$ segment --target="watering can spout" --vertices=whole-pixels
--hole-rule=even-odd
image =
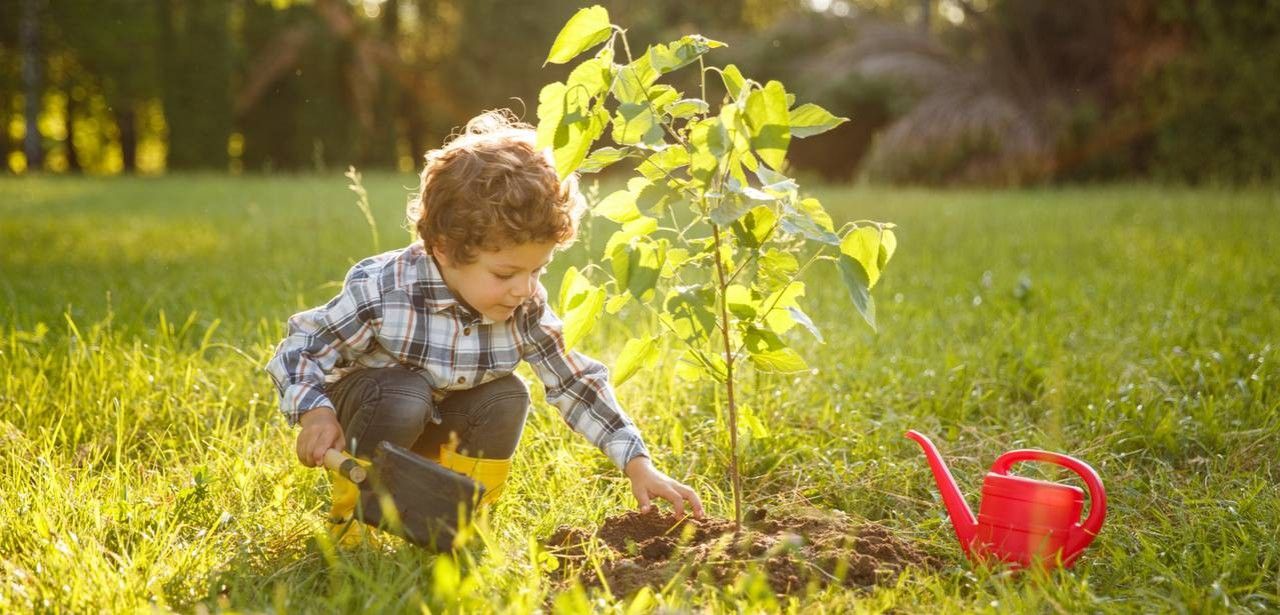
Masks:
[[[977,526],[976,518],[965,501],[952,475],[934,444],[924,435],[914,430],[910,430],[905,435],[919,444],[926,456],[959,541],[967,553],[976,534]]]

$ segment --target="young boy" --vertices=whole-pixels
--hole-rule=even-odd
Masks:
[[[527,387],[512,371],[525,359],[546,387],[546,400],[557,407],[569,426],[600,448],[628,476],[641,510],[649,510],[651,497],[667,499],[682,516],[687,499],[695,516],[702,517],[702,506],[694,490],[655,469],[638,430],[618,403],[603,364],[563,346],[562,323],[547,302],[547,293],[539,279],[556,249],[572,244],[584,206],[575,177],[559,180],[549,153],[536,149],[534,130],[506,113],[488,112],[469,121],[464,133],[427,154],[418,194],[409,202],[408,217],[420,241],[358,262],[346,276],[341,293],[326,304],[290,317],[287,334],[267,368],[281,395],[281,408],[291,424],[301,424],[295,452],[304,466],[319,465],[327,449],[347,450],[366,460],[383,440],[402,446],[476,479],[486,487],[488,502],[499,495],[530,406]],[[331,522],[349,520],[356,498],[354,487],[336,478]]]

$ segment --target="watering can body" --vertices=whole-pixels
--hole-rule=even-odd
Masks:
[[[1106,511],[1106,499],[1101,480],[1093,469],[1078,459],[1052,452],[1030,449],[1011,450],[997,459],[983,481],[982,499],[977,518],[973,515],[941,456],[928,437],[911,430],[906,436],[920,444],[928,459],[958,538],[967,555],[976,560],[996,559],[1019,566],[1044,565],[1060,562],[1065,567],[1071,567],[1100,530]],[[1088,487],[1091,504],[1088,518],[1080,521],[1086,493],[1077,487],[1011,475],[1007,473],[1013,463],[1039,461],[1066,467],[1080,476]]]

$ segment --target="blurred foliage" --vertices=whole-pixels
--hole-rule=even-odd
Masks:
[[[1170,117],[1156,132],[1152,157],[1153,172],[1165,178],[1189,181],[1214,181],[1232,183],[1274,180],[1280,175],[1280,80],[1280,3],[1263,0],[1235,2],[1199,2],[1192,0],[1167,0],[1160,5],[1160,17],[1187,32],[1188,53],[1179,54],[1162,73],[1149,84],[1150,92],[1146,98],[1150,114],[1166,110]]]
[[[799,94],[854,121],[797,146],[790,157],[797,170],[838,182],[861,178],[890,183],[1009,184],[1150,177],[1175,181],[1272,182],[1278,171],[1280,102],[1273,75],[1280,74],[1280,5],[1261,0],[1221,3],[1188,0],[743,0],[626,2],[601,0],[637,40],[670,40],[694,30],[731,44],[724,55],[749,73],[792,83]],[[580,1],[548,0],[511,3],[494,0],[14,0],[0,4],[0,155],[10,172],[24,172],[25,91],[39,91],[40,168],[50,172],[155,173],[171,168],[260,172],[358,167],[413,171],[423,153],[481,110],[508,107],[530,121],[539,84],[565,78],[563,66],[541,66],[542,53]],[[21,17],[29,9],[39,13],[39,33],[31,54],[39,57],[43,77],[33,85],[24,80]]]

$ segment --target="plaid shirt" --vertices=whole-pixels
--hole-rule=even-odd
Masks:
[[[576,351],[565,352],[561,321],[546,302],[546,289],[539,282],[537,294],[518,307],[510,319],[498,323],[462,304],[446,286],[438,267],[419,241],[407,247],[371,257],[356,264],[347,275],[341,293],[326,304],[291,316],[287,335],[266,367],[281,395],[281,408],[292,426],[309,409],[332,405],[323,388],[355,369],[403,365],[424,375],[438,400],[451,391],[468,389],[512,373],[521,359],[527,361],[544,384],[547,402],[557,407],[568,425],[602,450],[621,469],[632,457],[649,454],[637,428],[618,404],[604,365]]]

